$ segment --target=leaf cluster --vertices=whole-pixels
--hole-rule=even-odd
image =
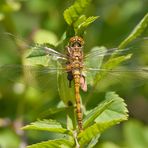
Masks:
[[[62,139],[51,140],[35,144],[28,146],[28,148],[47,147],[54,147],[52,148],[60,147],[64,147],[68,148],[75,147],[83,147],[87,148],[94,147],[98,141],[101,134],[107,129],[112,126],[120,123],[128,118],[128,111],[125,104],[123,99],[118,96],[115,92],[107,92],[104,100],[93,109],[85,112],[83,122],[84,131],[80,133],[77,131],[77,127],[74,123],[75,117],[71,118],[69,114],[69,121],[65,124],[60,123],[57,121],[49,119],[39,120],[28,125],[22,128],[28,130],[38,130],[58,133],[63,135]],[[64,18],[68,25],[68,30],[67,28],[65,39],[68,40],[70,36],[76,35],[83,36],[88,26],[98,18],[98,16],[85,17],[84,13],[85,9],[91,4],[91,0],[76,0],[73,5],[64,11]],[[119,45],[119,50],[123,48],[132,41],[136,38],[144,31],[148,24],[148,14],[146,14],[139,24],[135,28],[125,40]],[[131,58],[131,53],[124,56],[116,56],[117,50],[106,62],[102,64],[102,59],[98,61],[98,67],[102,67],[108,70],[111,70],[115,68],[123,62]],[[59,91],[61,98],[66,105],[70,98],[74,101],[74,93],[68,91],[68,87],[66,82],[59,76]],[[95,88],[100,80],[104,78],[108,73],[103,71],[99,73],[96,73],[94,77],[93,76],[89,77],[90,81],[93,81],[93,87]],[[40,56],[44,56],[45,54],[41,49],[36,52],[32,52],[29,56],[29,58]],[[92,62],[94,62],[91,58],[88,62],[88,66]],[[60,111],[60,108],[56,109]],[[95,61],[97,60],[99,59],[95,59]],[[66,106],[65,109],[66,112]],[[55,113],[55,108],[54,111]]]

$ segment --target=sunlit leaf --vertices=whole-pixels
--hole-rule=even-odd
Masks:
[[[80,30],[83,28],[87,28],[86,27],[97,19],[98,19],[99,16],[90,16],[92,17],[87,17],[89,18],[85,19],[85,21],[84,21],[80,24],[79,25],[77,28]]]
[[[84,62],[86,67],[94,68],[98,68],[98,70],[101,66],[103,61],[104,56],[103,55],[99,57],[97,56],[95,55],[97,55],[101,52],[105,52],[103,53],[105,54],[107,50],[106,49],[105,47],[94,47],[90,52],[86,58]],[[97,73],[96,71],[91,72],[87,71],[86,72],[86,77],[87,83],[92,85],[94,80],[94,78]],[[92,56],[88,56],[91,55],[93,54],[93,58]]]
[[[94,83],[95,87],[96,85],[99,81],[100,80],[104,78],[110,71],[118,66],[120,66],[118,65],[125,61],[131,58],[132,54],[128,54],[128,55],[116,57],[110,58],[107,62],[103,64],[102,69],[105,69],[107,71],[102,71],[96,74],[94,81],[95,85]]]
[[[80,24],[81,24],[86,21],[87,17],[85,15],[81,15],[75,22],[73,26],[75,27],[73,28],[79,28]]]
[[[73,129],[74,129],[73,125],[73,121],[71,117],[68,115],[67,116],[67,128],[72,130]]]
[[[92,124],[93,122],[94,124],[94,120],[104,111],[106,110],[104,109],[106,109],[112,104],[114,100],[113,99],[111,100],[106,100],[104,101],[92,110],[91,110],[89,114],[87,115],[86,116],[83,121],[83,127],[85,128]]]
[[[26,57],[29,58],[43,56],[47,55],[48,53],[46,49],[47,48],[55,49],[55,46],[51,44],[47,43],[49,44],[37,44],[33,47],[32,47],[30,52],[28,56]]]
[[[33,50],[32,51],[27,57],[28,58],[36,57],[43,56],[47,55],[46,51],[41,49],[39,49],[35,50],[37,49]]]
[[[29,148],[72,148],[74,146],[74,142],[69,140],[62,139],[58,139],[56,140],[51,140],[39,143],[28,146],[26,147]]]
[[[77,20],[80,16],[81,15],[82,15],[85,10],[91,2],[91,0],[76,0],[74,3],[74,4],[64,11],[64,18],[66,22],[70,25]]]
[[[116,124],[118,123],[121,121],[127,120],[128,116],[128,111],[126,107],[126,105],[123,99],[120,97],[114,92],[108,92],[105,97],[107,101],[108,100],[113,100],[113,101],[104,112],[101,112],[103,113],[99,116],[98,117],[95,121],[95,122],[100,123],[104,123],[108,122],[109,124],[111,123]],[[119,122],[115,122],[118,121],[119,121]]]
[[[81,133],[78,135],[79,139],[80,146],[86,144],[92,140],[92,138],[96,137],[99,133],[100,134],[106,129],[114,125],[118,124],[122,121],[127,120],[128,115],[127,113],[128,111],[125,104],[123,99],[118,96],[118,95],[113,92],[108,92],[106,95],[106,102],[111,101],[112,99],[112,101],[100,115],[98,115],[94,121],[95,121],[95,123],[87,128]],[[94,111],[96,109],[95,107]],[[97,114],[97,112],[94,113]],[[90,119],[89,117],[88,119]]]
[[[92,139],[88,145],[87,148],[93,148],[97,143],[100,137],[100,134],[99,134],[93,138]]]
[[[116,67],[121,63],[124,61],[125,61],[131,58],[132,54],[127,54],[129,55],[115,57],[114,58],[110,58],[103,66],[103,68],[107,69],[108,70],[109,70]]]
[[[93,16],[86,18],[83,16],[84,17],[80,17],[80,19],[77,19],[79,20],[75,23],[74,24],[75,34],[81,36],[83,36],[83,34],[86,28],[99,17],[97,16]]]
[[[51,132],[64,133],[62,134],[70,133],[70,131],[66,130],[68,129],[63,128],[61,124],[58,122],[54,120],[47,120],[46,119],[37,121],[34,122],[29,125],[24,126],[22,129],[27,130],[39,130]]]

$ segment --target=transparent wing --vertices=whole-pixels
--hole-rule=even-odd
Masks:
[[[119,86],[124,87],[130,88],[130,87],[134,88],[140,86],[144,84],[148,85],[148,67],[116,67],[118,68],[110,69],[101,69],[87,68],[86,71],[86,79],[88,83],[89,84],[94,87],[102,88],[103,89],[107,89],[105,88],[115,84],[119,84]],[[95,75],[93,77],[92,75],[95,71]],[[118,88],[121,89],[119,87],[115,89],[117,90]]]
[[[67,56],[55,50],[44,45],[36,45],[33,47],[31,47],[31,52],[28,56],[28,58],[42,56],[46,56],[47,55],[53,58],[54,59],[58,60],[58,59],[67,61],[65,60],[67,60]]]
[[[8,85],[8,83],[12,82],[17,83],[17,82],[25,84],[27,87],[27,85],[38,89],[42,91],[46,91],[48,89],[52,88],[57,85],[56,82],[56,73],[59,71],[65,72],[65,69],[63,68],[53,67],[49,66],[43,67],[45,66],[34,66],[24,65],[26,66],[18,65],[3,65],[1,66],[0,67],[0,75],[1,87],[4,84]]]
[[[105,56],[109,56],[113,54],[123,54],[127,51],[133,48],[131,47],[123,49],[115,48],[107,49],[104,47],[98,47],[97,46],[98,50],[92,49],[90,53],[86,54],[84,59],[87,60],[87,58],[100,57]]]
[[[38,88],[39,89],[43,91],[48,89],[51,88],[56,85],[56,75],[57,71],[60,71],[65,72],[65,68],[60,68],[59,69],[58,64],[65,65],[66,60],[67,56],[57,51],[56,50],[54,46],[47,44],[28,44],[28,42],[23,40],[19,38],[14,35],[8,33],[4,33],[6,34],[0,35],[0,44],[1,42],[0,53],[1,64],[0,69],[0,78],[1,84],[6,84],[12,82],[19,82],[24,83],[32,87]],[[14,64],[12,63],[23,63],[22,65]],[[17,56],[19,52],[19,57],[15,57]],[[7,64],[6,66],[6,63],[10,63],[9,65]]]
[[[63,60],[67,60],[67,56],[66,55],[59,52],[57,51],[61,51],[55,47],[55,46],[48,43],[41,44],[35,43],[28,43],[28,42],[23,40],[16,36],[10,33],[4,33],[0,35],[0,42],[4,44],[5,44],[6,48],[10,48],[14,49],[12,48],[19,50],[22,54],[22,50],[23,52],[27,50],[31,51],[25,56],[28,58],[43,56],[46,56],[47,55],[53,58],[53,59],[60,60],[58,59]],[[6,46],[9,45],[10,47]]]
[[[117,64],[115,63],[120,63],[122,59],[124,62],[124,55],[126,60],[127,59],[125,55],[128,50],[130,50],[130,48],[128,48],[120,50],[118,48],[108,49],[104,48],[106,47],[96,47],[92,49],[89,54],[86,55],[84,61],[84,70],[86,71],[91,70],[91,74],[89,74],[89,78],[88,83],[93,80],[93,76],[94,78],[95,76],[100,70],[101,69],[103,64],[109,60],[108,56],[112,57],[110,56],[116,55],[117,57],[121,57],[121,59],[118,60],[120,61],[115,60],[114,59],[110,65],[112,69],[113,67],[111,66],[115,64],[114,68]],[[102,69],[107,70],[109,69],[107,68],[111,69],[108,67],[106,67]],[[130,55],[128,55],[129,57],[130,59]],[[123,60],[122,57],[122,55],[123,56]]]
[[[91,62],[89,62],[89,65],[87,61],[91,60],[96,61],[99,59],[99,61],[105,58],[106,57],[117,55],[118,56],[124,55],[129,53],[133,53],[138,51],[140,53],[142,48],[147,48],[148,46],[148,38],[146,37],[142,37],[144,38],[139,38],[130,44],[127,48],[123,48],[123,49],[117,47],[115,48],[108,49],[103,46],[99,47],[95,47],[88,53],[84,56],[84,60],[86,67],[90,66],[95,67],[94,65],[95,65],[93,61],[91,65]],[[100,67],[97,64],[96,68]]]
[[[146,63],[147,63],[147,59],[145,58],[146,59],[143,58],[146,53],[145,54],[147,47],[147,38],[143,39],[139,41],[143,41],[141,46],[136,45],[123,49],[114,48],[112,49],[107,49],[103,47],[95,47],[95,48],[91,50],[89,54],[85,56],[84,65],[84,75],[86,75],[87,83],[93,85],[99,81],[100,80],[106,78],[106,76],[110,76],[115,83],[117,79],[119,83],[122,79],[129,80],[127,79],[134,80],[139,84],[144,82],[145,83],[147,79],[148,75]],[[135,54],[131,57],[131,53]],[[105,59],[106,56],[110,56],[106,58]],[[140,63],[144,62],[143,63],[143,64]],[[122,64],[122,69],[121,67]]]

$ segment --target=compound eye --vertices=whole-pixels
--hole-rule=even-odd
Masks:
[[[69,41],[70,43],[74,43],[76,40],[76,38],[75,37],[71,37]]]

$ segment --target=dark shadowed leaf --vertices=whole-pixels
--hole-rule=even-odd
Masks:
[[[122,41],[118,47],[121,49],[121,48],[125,48],[124,47],[135,39],[142,34],[143,31],[147,28],[148,24],[148,12],[139,23],[129,35],[127,38]]]

